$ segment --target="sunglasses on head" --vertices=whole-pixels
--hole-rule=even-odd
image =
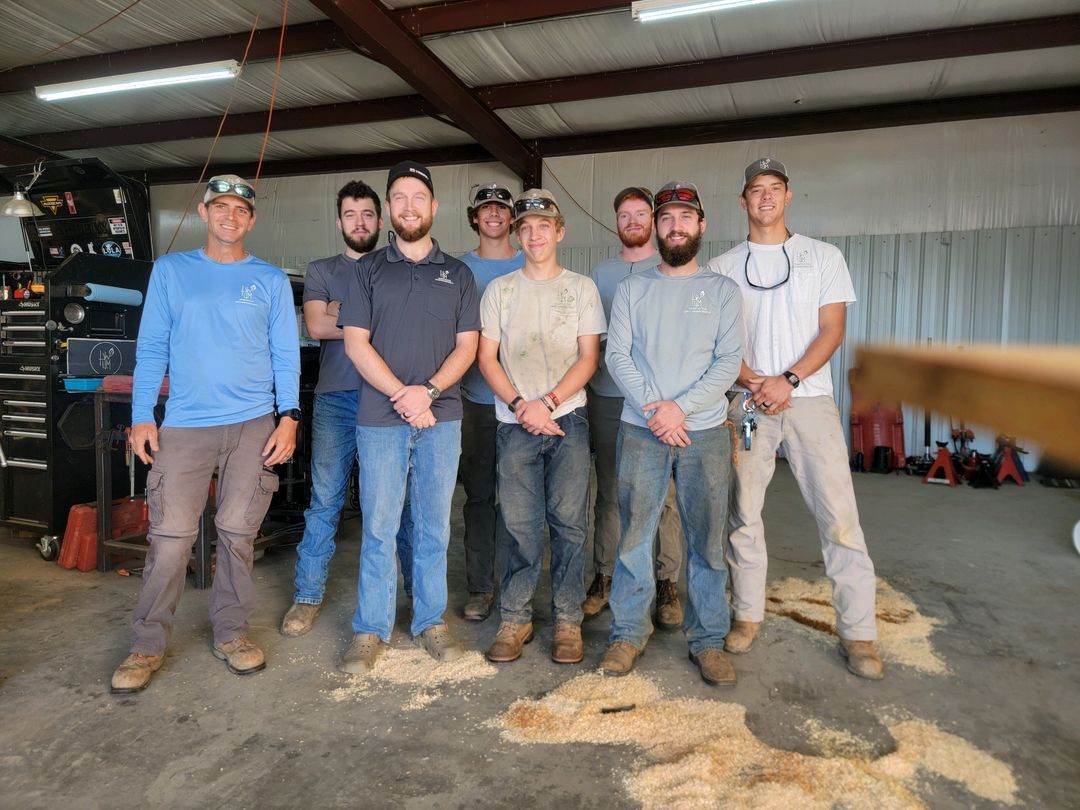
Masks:
[[[697,189],[691,185],[677,187],[672,189],[665,189],[658,191],[654,197],[654,208],[673,202],[684,202],[700,208],[700,203]]]
[[[527,198],[516,201],[514,205],[515,215],[520,216],[532,211],[552,211],[558,214],[558,208],[552,200],[544,198]]]
[[[498,187],[488,187],[477,190],[474,197],[474,206],[478,206],[486,202],[495,200],[509,204],[512,204],[512,194],[506,189]]]
[[[234,193],[238,196],[246,200],[253,200],[256,195],[255,190],[247,184],[241,183],[235,183],[225,180],[215,179],[208,182],[208,188],[214,192],[219,194],[226,193]]]

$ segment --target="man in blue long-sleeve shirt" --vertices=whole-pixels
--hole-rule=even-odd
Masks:
[[[250,674],[266,667],[262,651],[249,641],[247,621],[254,607],[253,542],[279,482],[271,467],[292,457],[299,418],[299,339],[291,289],[286,273],[244,251],[244,238],[255,224],[254,189],[235,174],[212,177],[197,211],[207,225],[206,248],[160,257],[152,273],[139,333],[133,392],[131,446],[140,459],[153,466],[147,475],[146,490],[150,522],[148,554],[133,622],[134,638],[130,654],[113,673],[112,692],[127,693],[143,690],[161,664],[185,581],[187,564],[214,470],[219,470],[216,495],[217,563],[211,598],[212,652],[236,674]],[[162,426],[156,427],[153,411],[166,370],[170,376],[170,393]]]

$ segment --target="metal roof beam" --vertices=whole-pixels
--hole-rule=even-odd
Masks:
[[[335,22],[350,39],[365,47],[412,86],[429,102],[455,121],[460,127],[522,179],[528,185],[540,181],[540,161],[534,152],[444,64],[392,14],[377,0],[311,0],[312,4]]]

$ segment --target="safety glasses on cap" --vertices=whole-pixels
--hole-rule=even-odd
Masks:
[[[698,190],[693,184],[681,184],[671,188],[665,187],[654,194],[654,211],[662,206],[671,203],[685,203],[701,210],[701,205]]]
[[[553,200],[543,197],[519,198],[514,204],[514,208],[515,216],[520,217],[532,212],[536,212],[543,211],[558,214],[559,210],[557,206]]]
[[[256,193],[252,187],[244,183],[237,183],[222,179],[211,179],[207,184],[209,189],[217,194],[232,193],[246,200],[251,200],[255,199]]]
[[[509,190],[498,186],[490,186],[477,189],[473,196],[473,206],[477,207],[487,202],[499,202],[504,203],[508,206],[513,206],[513,196]]]

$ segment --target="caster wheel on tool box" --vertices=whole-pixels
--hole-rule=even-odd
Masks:
[[[36,545],[42,559],[46,561],[53,561],[58,558],[60,544],[58,536],[42,536]]]

